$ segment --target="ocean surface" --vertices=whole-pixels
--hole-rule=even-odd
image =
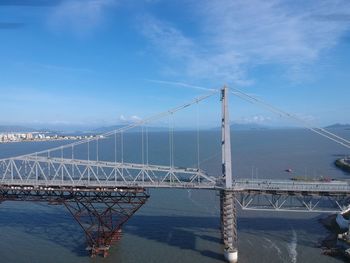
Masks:
[[[114,263],[155,262],[224,263],[219,228],[219,200],[217,192],[204,190],[150,190],[150,200],[123,226],[123,239],[112,247],[108,258],[98,257],[92,260],[85,250],[86,245],[83,232],[65,208],[44,203],[16,202],[4,202],[0,204],[0,263],[42,263],[53,262],[76,263],[97,262]],[[288,129],[286,130],[257,130],[232,132],[233,170],[234,177],[247,178],[281,178],[286,179],[292,176],[324,176],[350,180],[350,176],[339,170],[333,164],[335,159],[350,154],[346,149],[306,130]],[[318,223],[319,218],[326,215],[310,213],[263,212],[238,211],[239,262],[247,263],[308,262],[342,262],[323,255],[317,245],[329,232]],[[123,161],[146,162],[157,164],[169,164],[169,138],[166,132],[153,132],[148,134],[148,152],[145,145],[143,159],[140,133],[125,134]],[[220,176],[220,133],[216,131],[201,131],[199,135],[200,167],[213,175]],[[183,131],[174,133],[174,153],[175,165],[197,167],[197,155],[196,132],[187,132]],[[35,142],[0,144],[0,158],[29,153],[67,143],[66,141]],[[100,160],[120,160],[121,156],[120,146],[118,137],[116,156],[114,144],[115,138],[100,140],[98,154]],[[82,146],[76,148],[75,158],[86,158],[86,149]],[[350,139],[350,130],[334,130],[340,135]],[[90,145],[90,159],[97,155],[95,145]],[[288,168],[294,169],[292,174],[284,172]],[[70,152],[64,152],[65,157],[69,157]]]

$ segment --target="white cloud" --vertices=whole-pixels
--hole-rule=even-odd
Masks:
[[[259,124],[268,123],[272,121],[272,118],[268,116],[258,115],[252,115],[254,116],[242,117],[234,122],[241,124]]]
[[[206,33],[211,34],[217,45],[223,48],[227,51],[234,49],[240,54],[249,58],[256,58],[263,63],[278,62],[291,64],[311,61],[317,58],[324,49],[330,48],[337,43],[338,39],[345,31],[349,29],[349,21],[330,19],[321,19],[319,18],[331,14],[345,13],[350,14],[350,5],[349,1],[336,1],[332,0],[303,2],[298,4],[293,1],[281,1],[273,0],[267,1],[253,0],[249,1],[239,0],[234,1],[224,0],[219,2],[207,1],[200,10],[201,14],[207,18],[203,20],[206,29]]]
[[[231,80],[235,80],[243,84],[248,81],[244,77],[244,73],[241,68],[243,62],[241,57],[234,51],[227,53],[219,53],[213,54],[209,52],[202,46],[197,43],[188,36],[186,36],[178,29],[174,26],[166,22],[157,19],[153,17],[146,17],[142,22],[142,32],[151,42],[155,46],[156,50],[166,56],[168,56],[175,62],[180,62],[184,67],[176,73],[185,74],[192,77],[209,77],[216,76]]]
[[[63,29],[67,29],[79,34],[85,34],[94,29],[103,19],[104,11],[113,6],[117,4],[117,0],[64,0],[61,4],[57,6],[53,12],[50,17],[50,25],[54,28],[58,30]]]
[[[291,76],[297,77],[298,72],[303,72],[303,66],[314,63],[321,57],[323,52],[335,46],[343,35],[350,28],[350,1],[343,0],[305,1],[301,2],[276,0],[263,1],[259,0],[227,0],[215,1],[208,0],[192,2],[192,14],[197,22],[195,34],[187,35],[180,29],[180,25],[175,26],[167,21],[162,21],[148,16],[142,23],[142,32],[161,53],[168,58],[170,64],[175,63],[173,68],[179,68],[179,64],[184,66],[176,73],[203,79],[214,78],[224,81],[231,81],[241,85],[248,85],[253,82],[247,75],[248,67],[264,64],[276,64],[284,66],[289,71]]]
[[[121,116],[120,114],[119,120],[120,122],[125,123],[134,123],[139,121],[142,119],[139,116],[135,115],[130,116],[126,116],[122,114]]]
[[[296,118],[298,118],[300,120],[309,124],[311,124],[319,120],[319,118],[313,115],[309,114],[295,114]]]

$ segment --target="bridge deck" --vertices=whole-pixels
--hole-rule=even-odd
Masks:
[[[210,176],[204,171],[197,168],[175,167],[160,165],[98,161],[60,158],[40,156],[25,156],[10,159],[0,160],[0,188],[11,188],[16,187],[32,189],[44,188],[77,190],[84,189],[92,191],[101,191],[102,188],[109,192],[119,188],[174,188],[197,189],[209,189],[214,190],[227,189],[224,181],[221,176]],[[326,195],[350,195],[350,181],[333,181],[329,182],[313,181],[271,180],[266,179],[262,180],[241,179],[233,180],[231,191],[242,193],[278,194],[291,195],[295,194]]]
[[[303,181],[281,180],[258,180],[244,179],[241,179],[234,181],[233,190],[238,192],[277,193],[299,193],[322,194],[345,194],[350,195],[350,181],[333,181],[329,182],[317,181]]]
[[[77,190],[86,189],[102,191],[114,191],[114,189],[123,188],[173,188],[196,189],[221,190],[224,188],[221,178],[217,178],[215,184],[202,183],[197,181],[191,182],[184,182],[155,180],[151,181],[147,179],[143,181],[126,181],[96,180],[54,180],[32,179],[21,180],[19,179],[4,179],[0,180],[0,188],[12,188],[17,187],[29,189],[36,189],[40,188],[51,189],[72,189]],[[298,193],[302,194],[321,195],[337,195],[341,194],[350,195],[350,182],[346,181],[334,181],[330,182],[308,181],[276,180],[258,180],[240,179],[234,181],[231,190],[235,192],[241,192],[267,194],[294,194]]]

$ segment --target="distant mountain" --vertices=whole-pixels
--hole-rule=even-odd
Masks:
[[[270,129],[266,126],[260,125],[261,124],[249,123],[232,123],[230,126],[231,130],[237,130],[235,131],[244,130],[263,130]]]
[[[14,133],[23,132],[37,132],[38,130],[32,128],[16,125],[0,125],[0,133],[7,133],[16,132]]]
[[[119,125],[100,127],[101,128],[82,126],[76,125],[66,126],[62,125],[58,126],[52,125],[42,126],[44,125],[39,126],[33,125],[35,128],[28,127],[19,125],[0,125],[0,133],[8,133],[31,132],[39,132],[46,133],[70,135],[93,134],[100,134],[108,132],[119,129],[123,127],[127,126],[127,124],[123,125]],[[148,131],[151,132],[168,131],[168,127],[148,127]],[[127,131],[130,132],[141,132],[143,127],[135,127]],[[146,130],[144,127],[144,131]]]
[[[256,130],[265,130],[273,128],[274,127],[270,127],[258,124],[252,123],[231,123],[230,128],[231,130],[235,131],[239,131]],[[222,128],[220,127],[215,127],[214,130],[219,130]]]
[[[337,124],[330,125],[324,128],[331,129],[350,129],[350,124],[345,124],[335,123]]]
[[[12,133],[31,132],[35,132],[48,133],[52,133],[57,134],[55,133],[60,133],[59,131],[55,131],[50,129],[44,128],[34,128],[25,126],[17,125],[0,125],[0,133]]]
[[[94,129],[91,130],[92,133],[104,133],[115,130],[119,129],[124,126],[122,125],[113,125],[115,126],[110,126],[102,127]]]
[[[126,126],[127,125],[113,125],[115,126],[111,126],[103,127],[91,130],[92,133],[104,133],[119,129]],[[167,131],[169,130],[169,128],[163,127],[148,127],[148,131],[150,132],[154,132]],[[142,127],[136,127],[129,130],[127,131],[132,132],[140,132],[142,131]],[[146,128],[144,128],[144,131],[146,131]]]
[[[127,124],[123,125],[119,125],[107,126],[97,128],[91,127],[74,125],[70,126],[54,126],[56,125],[39,126],[33,125],[34,128],[18,125],[0,125],[0,133],[21,132],[39,132],[57,134],[68,134],[72,135],[89,134],[100,134],[109,132],[115,130],[117,130],[123,127],[127,126]],[[251,124],[232,123],[230,127],[233,131],[248,130],[263,130],[270,129],[269,127],[258,124],[250,123]],[[148,132],[164,132],[169,131],[169,127],[148,127]],[[127,131],[130,132],[141,132],[143,127],[135,127]],[[182,128],[178,127],[174,129],[177,131],[182,131],[193,130],[190,128]],[[216,126],[215,130],[219,130],[220,128]],[[192,127],[194,131],[197,127]],[[146,130],[144,127],[144,131]]]

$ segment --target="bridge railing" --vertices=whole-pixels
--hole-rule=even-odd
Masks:
[[[27,157],[13,158],[0,161],[0,182],[4,185],[9,185],[44,186],[99,187],[156,187],[199,188],[213,189],[217,186],[217,178],[207,175],[203,170],[194,168],[164,166],[160,165],[126,163],[84,160],[57,158],[53,158],[38,156],[25,156]]]
[[[333,181],[329,182],[307,181],[275,180],[258,180],[243,179],[234,181],[233,188],[237,202],[243,210],[266,210],[302,212],[339,212],[347,209],[350,202],[350,185],[348,181]]]
[[[306,192],[315,193],[319,192],[338,193],[346,192],[350,193],[350,181],[332,181],[328,182],[320,181],[303,181],[281,180],[256,180],[244,179],[240,179],[233,182],[233,189],[236,191],[264,191],[268,192],[277,191],[284,191],[292,193],[293,192]]]

